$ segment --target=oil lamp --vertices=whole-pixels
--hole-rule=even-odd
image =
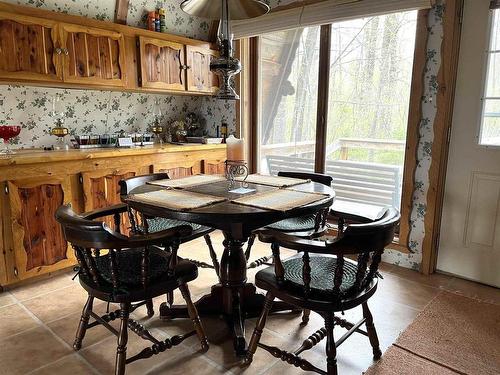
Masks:
[[[52,109],[48,115],[54,119],[54,126],[51,130],[51,134],[58,138],[58,144],[57,148],[61,148],[65,147],[67,148],[64,144],[64,137],[69,134],[69,130],[64,126],[65,118],[65,113],[63,105],[62,97],[58,94],[57,94],[52,97]]]
[[[159,141],[160,147],[163,144],[162,135],[163,134],[165,129],[164,128],[161,124],[162,114],[160,106],[160,103],[158,98],[156,98],[154,102],[153,112],[153,116],[154,118],[153,123],[151,127],[151,132],[155,134],[156,137]]]
[[[220,78],[220,86],[215,96],[216,98],[228,100],[235,100],[240,98],[235,91],[234,87],[233,76],[239,73],[242,67],[240,61],[233,57],[233,36],[231,30],[231,20],[241,20],[260,16],[269,12],[269,7],[267,3],[261,0],[186,0],[181,3],[181,9],[188,14],[195,16],[213,19],[220,19],[217,41],[220,53],[219,57],[212,59],[210,65],[210,69],[218,74]]]

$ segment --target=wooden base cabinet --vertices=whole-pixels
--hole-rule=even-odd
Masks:
[[[101,170],[82,173],[81,178],[83,192],[85,212],[91,211],[97,209],[107,207],[116,204],[121,203],[119,182],[120,180],[149,173],[149,167],[143,168],[136,168],[116,170]],[[130,222],[126,214],[122,214],[120,232],[128,236],[130,228]],[[107,217],[105,221],[112,229],[114,226],[114,217]]]
[[[80,150],[41,152],[30,153],[22,151],[10,158],[0,158],[0,291],[4,285],[15,284],[34,277],[70,267],[76,264],[73,250],[66,242],[54,215],[59,205],[71,203],[76,212],[89,211],[120,203],[119,181],[129,177],[163,171],[167,172],[172,179],[203,172],[210,173],[217,171],[224,163],[226,152],[225,145],[190,145],[184,146],[166,145],[161,148],[157,147],[130,149],[84,151]],[[131,225],[125,213],[122,217],[121,233],[128,234]],[[105,218],[105,222],[114,227],[113,217]]]
[[[49,177],[42,179],[38,178],[34,179],[7,181],[4,185],[10,210],[9,220],[11,237],[6,242],[13,253],[14,263],[12,267],[14,278],[20,281],[32,277],[75,264],[75,258],[72,250],[64,239],[63,234],[54,216],[55,212],[60,205],[72,202],[72,198],[69,177]]]

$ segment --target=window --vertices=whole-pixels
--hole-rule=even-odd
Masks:
[[[331,33],[329,97],[326,149],[326,172],[330,174],[337,180],[336,193],[342,199],[378,205],[391,205],[400,208],[404,158],[414,52],[417,12],[401,12],[385,15],[360,19],[333,24]]]
[[[405,150],[417,20],[417,11],[408,11],[330,24],[330,65],[329,72],[326,135],[325,139],[320,139],[325,151],[325,173],[333,176],[337,198],[380,206],[391,205],[400,207]],[[260,82],[258,138],[259,172],[274,174],[282,170],[305,171],[314,171],[320,157],[315,155],[318,111],[318,90],[321,34],[320,27],[309,27],[266,34],[260,37]]]
[[[485,88],[485,92],[483,98],[483,109],[479,140],[479,145],[500,146],[500,9],[492,9],[490,43],[489,48],[487,52],[488,58]]]
[[[260,98],[259,147],[260,173],[268,173],[280,168],[282,162],[288,158],[298,158],[302,160],[299,170],[308,171],[314,171],[318,80],[320,27],[311,27],[277,32],[262,36],[260,43]]]

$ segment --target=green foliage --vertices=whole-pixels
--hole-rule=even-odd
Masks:
[[[390,140],[406,140],[406,133],[416,25],[416,12],[403,12],[333,24],[331,37],[327,145],[331,145],[343,138]],[[261,144],[292,143],[315,140],[319,54],[319,27],[310,27],[299,31],[294,30],[266,35],[262,38],[262,115]],[[378,163],[403,165],[404,147],[399,151],[350,149],[348,156],[349,160],[369,161]],[[339,158],[341,154],[337,151],[327,157],[331,159]]]

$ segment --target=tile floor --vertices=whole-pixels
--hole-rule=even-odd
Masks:
[[[64,272],[45,280],[11,289],[0,295],[0,374],[10,375],[21,374],[113,374],[116,338],[103,327],[95,327],[87,332],[82,350],[74,352],[71,347],[80,314],[86,295],[77,282],[70,280],[74,272]],[[370,301],[382,349],[386,350],[424,307],[443,289],[500,305],[500,290],[444,275],[424,276],[410,270],[383,264],[381,269],[384,279],[380,281],[379,290]],[[185,341],[179,346],[149,359],[136,362],[127,367],[127,374],[187,374],[195,372],[199,375],[212,374],[280,374],[285,372],[289,375],[302,372],[277,360],[262,350],[258,350],[251,366],[243,369],[232,351],[232,342],[224,325],[214,318],[203,320],[211,344],[209,352],[202,354],[198,352],[198,342],[195,336]],[[320,317],[312,313],[310,323],[305,327],[299,327],[300,315],[294,314],[274,315],[270,316],[263,335],[262,342],[290,350],[296,349],[304,339],[322,325]],[[370,346],[366,337],[354,334],[338,349],[339,374],[362,374],[372,363]],[[144,307],[134,311],[134,318],[140,320],[160,338],[170,336],[191,328],[188,320],[161,321],[156,317],[146,319]],[[189,286],[195,300],[208,291],[217,278],[211,269],[200,269],[200,277]],[[182,247],[180,255],[210,261],[204,242],[200,239]],[[304,354],[305,358],[321,368],[325,368],[323,343]],[[128,353],[133,354],[144,347],[145,342],[132,334],[129,338]],[[252,256],[253,260],[269,253],[267,245],[256,243]],[[222,238],[221,233],[214,233],[213,240],[220,256]],[[355,309],[345,313],[347,319],[354,320],[360,316],[360,311]],[[247,337],[251,335],[256,319],[249,319],[247,323]],[[105,303],[95,303],[95,310],[105,312]],[[256,270],[249,270],[249,279],[253,279]],[[157,298],[154,305],[156,309],[163,298]],[[340,336],[344,331],[340,328],[335,335]],[[176,301],[180,301],[180,294],[176,293]]]

